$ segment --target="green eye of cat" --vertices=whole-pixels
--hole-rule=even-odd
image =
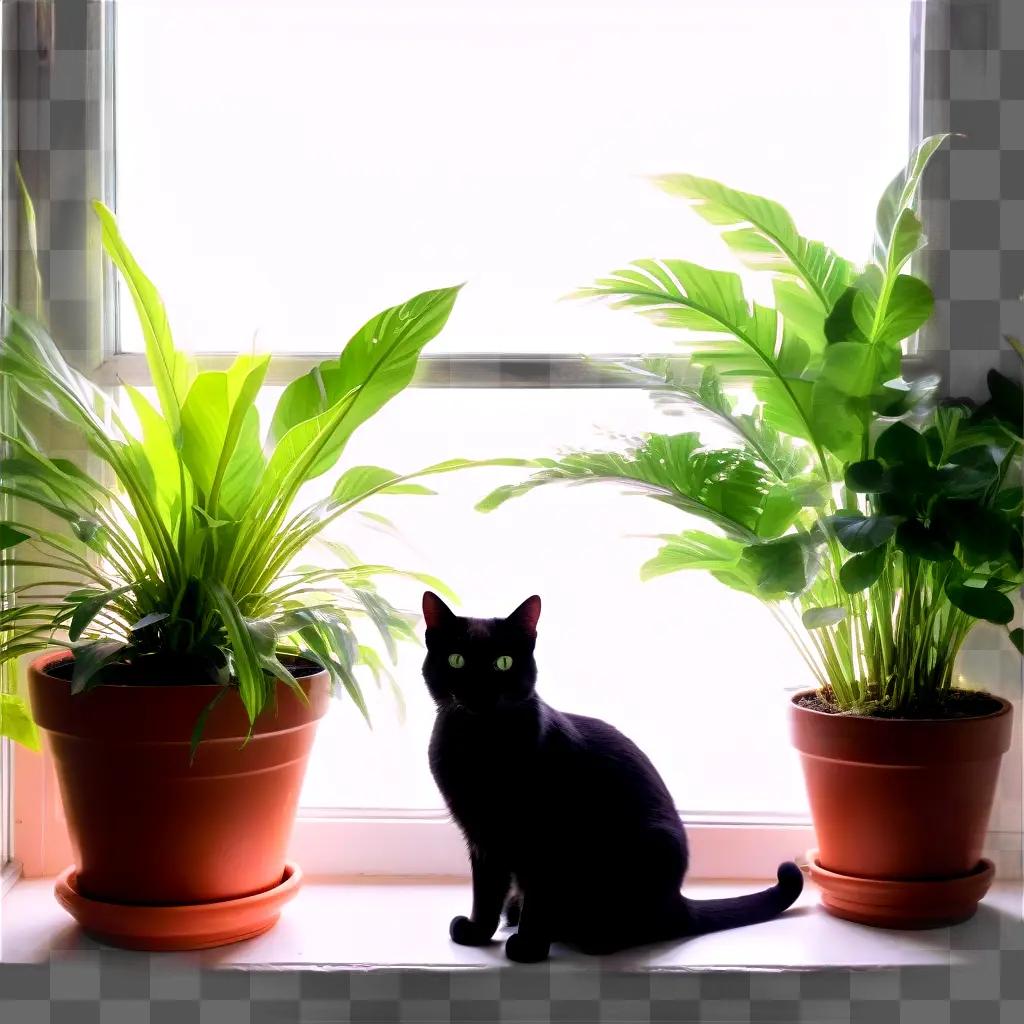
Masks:
[[[512,664],[512,658],[509,656],[500,656],[495,663],[496,668],[501,671],[505,671],[511,668]]]
[[[454,653],[448,656],[448,662],[451,667],[457,669],[463,667],[465,663],[464,656],[458,653]]]

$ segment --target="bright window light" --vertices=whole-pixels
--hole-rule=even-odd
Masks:
[[[178,337],[200,351],[233,351],[257,345],[284,351],[334,351],[372,313],[427,288],[467,281],[451,323],[430,351],[587,352],[640,350],[670,344],[670,334],[605,309],[557,300],[594,277],[640,257],[680,257],[730,268],[734,262],[711,228],[646,180],[652,174],[686,171],[776,198],[791,209],[801,230],[857,261],[868,257],[875,199],[908,153],[909,13],[905,0],[823,3],[818,0],[347,0],[320,4],[258,0],[130,0],[118,9],[118,210],[125,236],[165,295]],[[123,347],[140,348],[136,325],[124,317]]]
[[[858,261],[868,256],[875,200],[908,153],[909,10],[902,0],[858,4],[570,0],[202,4],[202,32],[194,4],[156,0],[118,6],[118,212],[126,238],[164,294],[177,339],[202,352],[259,348],[291,353],[336,351],[367,316],[422,289],[467,280],[449,326],[428,352],[627,352],[671,346],[672,334],[624,313],[557,299],[574,288],[637,257],[680,257],[738,270],[711,228],[645,180],[650,174],[687,170],[776,198],[790,208],[802,230]],[[735,816],[806,813],[803,785],[787,737],[786,691],[812,684],[807,669],[760,604],[695,573],[639,582],[638,567],[658,546],[649,536],[689,525],[672,508],[607,487],[546,488],[483,516],[472,505],[510,472],[489,470],[435,478],[435,497],[384,497],[371,507],[398,523],[401,540],[368,520],[337,533],[366,561],[399,563],[439,575],[460,594],[466,614],[504,615],[534,591],[544,598],[538,653],[541,694],[556,707],[610,719],[647,750],[684,810]],[[571,446],[606,447],[610,436],[695,427],[685,419],[666,420],[640,390],[412,390],[403,394],[355,436],[343,465],[374,463],[402,472],[454,456],[543,455]],[[301,802],[308,808],[432,809],[442,805],[425,763],[432,708],[419,674],[423,651],[409,648],[395,670],[409,707],[401,725],[386,694],[372,695],[373,733],[351,705],[335,708],[323,723]],[[141,348],[129,304],[124,304],[122,347]],[[399,605],[415,610],[422,587],[395,585]],[[751,296],[764,297],[766,281],[748,276]]]

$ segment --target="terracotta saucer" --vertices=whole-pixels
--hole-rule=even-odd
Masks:
[[[942,927],[962,922],[973,916],[979,902],[988,890],[994,877],[994,865],[990,860],[982,859],[974,870],[966,875],[936,880],[886,880],[839,874],[823,868],[818,862],[816,849],[808,852],[811,877],[821,891],[822,905],[835,916],[863,924],[896,929],[920,929]]]
[[[76,889],[76,875],[73,867],[66,868],[55,881],[55,894],[58,901],[78,922],[85,931],[103,943],[124,948],[152,951],[175,951],[211,948],[254,937],[270,929],[279,918],[282,907],[294,897],[301,883],[302,873],[298,865],[288,862],[281,883],[269,890],[241,898],[200,904],[169,906],[128,905],[102,902],[81,895]]]

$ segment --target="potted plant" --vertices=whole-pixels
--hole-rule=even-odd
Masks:
[[[18,418],[3,430],[0,493],[34,513],[0,523],[3,568],[42,569],[0,608],[0,664],[52,647],[29,667],[30,710],[53,753],[77,863],[58,882],[58,898],[87,928],[112,943],[149,948],[191,948],[240,939],[271,926],[300,877],[284,857],[310,747],[330,694],[346,695],[367,714],[356,670],[362,664],[381,682],[391,676],[374,646],[360,640],[359,619],[375,628],[393,658],[396,640],[415,640],[411,621],[379,592],[375,579],[399,570],[349,559],[335,568],[302,564],[299,554],[322,530],[375,494],[431,493],[406,477],[376,466],[352,466],[339,475],[327,497],[297,508],[304,484],[334,469],[352,433],[411,382],[421,348],[443,328],[459,288],[425,292],[368,320],[341,351],[286,386],[264,437],[255,403],[268,369],[269,355],[239,355],[227,370],[199,372],[191,358],[174,346],[162,300],[125,245],[110,211],[96,203],[104,247],[123,277],[139,315],[158,408],[136,388],[124,388],[140,427],[129,427],[114,401],[68,365],[39,320],[7,309],[0,377],[18,402]],[[114,480],[109,485],[68,460],[45,454],[26,425],[33,408],[73,429]],[[7,691],[2,726],[16,740],[32,743],[34,729],[26,706]],[[422,471],[437,474],[468,464],[456,459]]]
[[[804,657],[818,685],[792,698],[791,730],[802,760],[819,847],[810,862],[829,911],[872,924],[928,927],[969,917],[991,881],[992,865],[980,856],[1001,757],[1010,742],[1011,709],[1006,700],[958,688],[952,667],[966,636],[980,619],[1008,629],[1015,613],[1009,596],[1023,581],[1020,477],[1022,394],[1019,385],[993,369],[989,376],[991,397],[983,404],[935,401],[936,377],[903,378],[901,343],[927,320],[934,304],[928,286],[903,268],[925,241],[914,207],[920,176],[943,137],[923,142],[880,199],[871,261],[860,270],[821,243],[800,236],[789,214],[777,203],[687,174],[657,179],[666,191],[689,200],[747,266],[773,274],[774,306],[748,302],[739,276],[677,260],[641,260],[580,292],[642,313],[656,323],[682,331],[682,358],[650,358],[614,368],[649,381],[657,401],[697,410],[729,429],[731,444],[711,448],[694,432],[646,435],[626,451],[578,452],[536,461],[532,477],[496,490],[479,505],[485,511],[538,486],[559,482],[610,481],[630,486],[713,526],[665,537],[661,551],[641,568],[643,578],[697,568],[767,604]],[[737,389],[747,396],[747,411],[737,403]],[[1021,649],[1020,628],[1008,636]]]

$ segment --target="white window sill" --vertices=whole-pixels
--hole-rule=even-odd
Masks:
[[[451,916],[468,911],[470,896],[466,881],[375,879],[307,881],[274,929],[261,937],[198,955],[203,967],[283,969],[473,969],[506,966],[501,941],[482,949],[459,947],[449,941],[446,930]],[[1006,882],[995,885],[974,919],[955,928],[897,932],[860,926],[828,916],[817,904],[817,891],[809,884],[795,907],[773,922],[643,949],[601,959],[601,969],[636,971],[865,969],[910,966],[949,966],[975,945],[970,934],[989,934],[995,921],[1020,921],[1021,883]],[[101,947],[86,936],[54,901],[51,880],[20,880],[3,901],[1,963],[37,962]],[[686,887],[686,893],[699,899],[734,894],[764,886],[765,882],[698,882]],[[555,946],[551,960],[561,967],[598,966],[598,961]]]

